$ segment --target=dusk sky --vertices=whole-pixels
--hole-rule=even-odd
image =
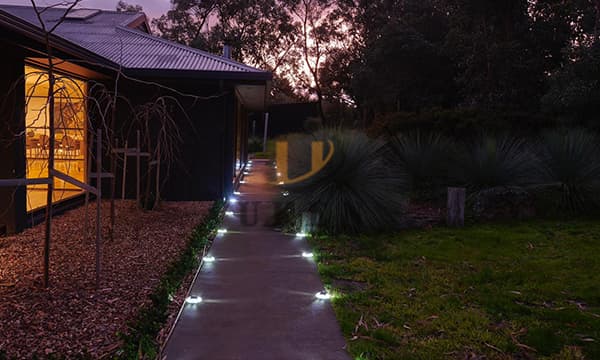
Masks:
[[[143,6],[144,11],[149,18],[155,18],[165,13],[169,10],[171,5],[169,0],[126,0],[127,3],[132,4],[138,4]],[[118,0],[83,0],[81,3],[81,7],[86,8],[95,8],[111,10],[115,10]],[[30,0],[0,0],[0,4],[31,5]],[[45,5],[51,5],[60,2],[60,0],[35,0],[36,4]]]

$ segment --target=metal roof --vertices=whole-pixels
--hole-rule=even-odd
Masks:
[[[81,19],[73,18],[67,18],[57,27],[53,34],[102,57],[117,65],[129,70],[150,71],[154,70],[183,72],[224,73],[241,75],[245,74],[252,78],[270,79],[271,73],[231,60],[227,58],[169,41],[149,34],[136,28],[141,23],[145,23],[145,13],[122,12],[101,10],[97,12],[89,11],[92,15]],[[0,10],[31,24],[41,29],[39,21],[32,7],[28,6],[0,5]],[[47,29],[51,28],[58,23],[65,13],[66,8],[46,8],[41,16]]]

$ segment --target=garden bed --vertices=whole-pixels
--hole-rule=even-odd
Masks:
[[[108,240],[109,203],[103,202],[103,225],[104,240],[102,264],[102,279],[100,289],[95,289],[94,227],[92,222],[89,239],[84,239],[84,208],[75,209],[54,219],[51,249],[50,286],[47,290],[42,287],[42,254],[44,234],[44,224],[39,225],[15,236],[0,238],[0,334],[0,358],[3,351],[8,357],[25,358],[55,354],[68,357],[84,354],[97,358],[114,353],[122,344],[119,334],[128,332],[127,324],[135,318],[140,308],[151,303],[150,297],[169,265],[177,259],[187,246],[191,232],[204,218],[211,206],[211,202],[192,202],[162,203],[159,211],[145,212],[137,209],[132,201],[118,201],[114,240]],[[90,220],[95,214],[95,205],[89,208]]]
[[[356,359],[439,359],[443,358],[478,359],[593,359],[600,358],[600,263],[597,258],[600,251],[600,221],[583,221],[538,221],[477,225],[461,229],[435,228],[427,230],[412,230],[390,235],[354,237],[320,238],[311,240],[317,251],[320,272],[325,283],[330,284],[339,295],[333,302],[337,317],[348,341],[350,354]]]

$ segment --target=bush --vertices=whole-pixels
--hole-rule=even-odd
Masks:
[[[392,148],[396,156],[398,165],[402,171],[406,176],[412,195],[418,198],[428,197],[432,196],[436,197],[439,193],[441,188],[449,183],[449,178],[448,174],[455,160],[456,152],[456,146],[448,139],[440,135],[430,134],[425,136],[420,130],[406,134],[397,134],[390,142]]]
[[[289,159],[290,178],[294,172],[300,174],[310,160],[310,142],[316,140],[332,140],[335,149],[331,161],[318,173],[297,184],[285,185],[286,190],[290,192],[290,199],[294,205],[295,214],[298,216],[304,212],[316,213],[319,217],[319,225],[322,230],[331,233],[351,233],[377,231],[392,228],[400,222],[404,202],[403,195],[406,189],[404,177],[390,166],[391,154],[383,142],[371,139],[361,132],[345,130],[324,130],[311,135],[288,136],[289,154],[308,154],[308,156],[299,156]]]
[[[540,171],[538,158],[529,148],[524,140],[506,137],[500,138],[487,137],[467,147],[459,157],[460,166],[456,169],[460,172],[453,175],[459,182],[464,184],[468,190],[475,193],[485,189],[499,187],[522,186],[534,184],[539,180]]]
[[[575,212],[582,212],[586,210],[598,209],[600,205],[600,140],[598,136],[582,129],[570,129],[572,130],[553,131],[545,134],[538,152],[541,159],[544,178],[541,188],[554,188],[559,193],[558,205],[560,209]]]
[[[251,153],[262,152],[263,150],[263,142],[261,138],[257,137],[250,137],[248,140],[248,152]]]

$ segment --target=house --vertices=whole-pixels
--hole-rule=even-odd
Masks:
[[[102,141],[114,151],[137,144],[137,133],[141,132],[140,150],[155,155],[159,137],[163,136],[163,144],[171,146],[169,156],[161,164],[161,199],[177,201],[220,199],[230,194],[247,159],[248,114],[265,111],[271,74],[229,59],[165,40],[151,34],[146,17],[143,13],[122,12],[88,9],[46,8],[41,15],[47,31],[43,29],[33,7],[0,5],[0,49],[4,50],[0,80],[0,179],[43,178],[48,176],[49,125],[48,74],[50,51],[56,80],[53,104],[55,123],[55,169],[83,182],[89,181],[94,151],[91,142],[96,129],[109,130],[111,137]],[[46,185],[30,184],[24,186],[0,187],[0,232],[17,232],[41,219],[45,210],[47,192]],[[58,209],[80,203],[83,192],[79,187],[55,178],[54,206]],[[113,168],[116,184],[121,184],[125,178],[125,195],[130,199],[136,197],[136,158],[128,158],[131,165],[123,175],[121,162]],[[145,180],[151,176],[151,162],[146,159],[140,166]],[[101,170],[105,172],[111,170],[107,164]]]

